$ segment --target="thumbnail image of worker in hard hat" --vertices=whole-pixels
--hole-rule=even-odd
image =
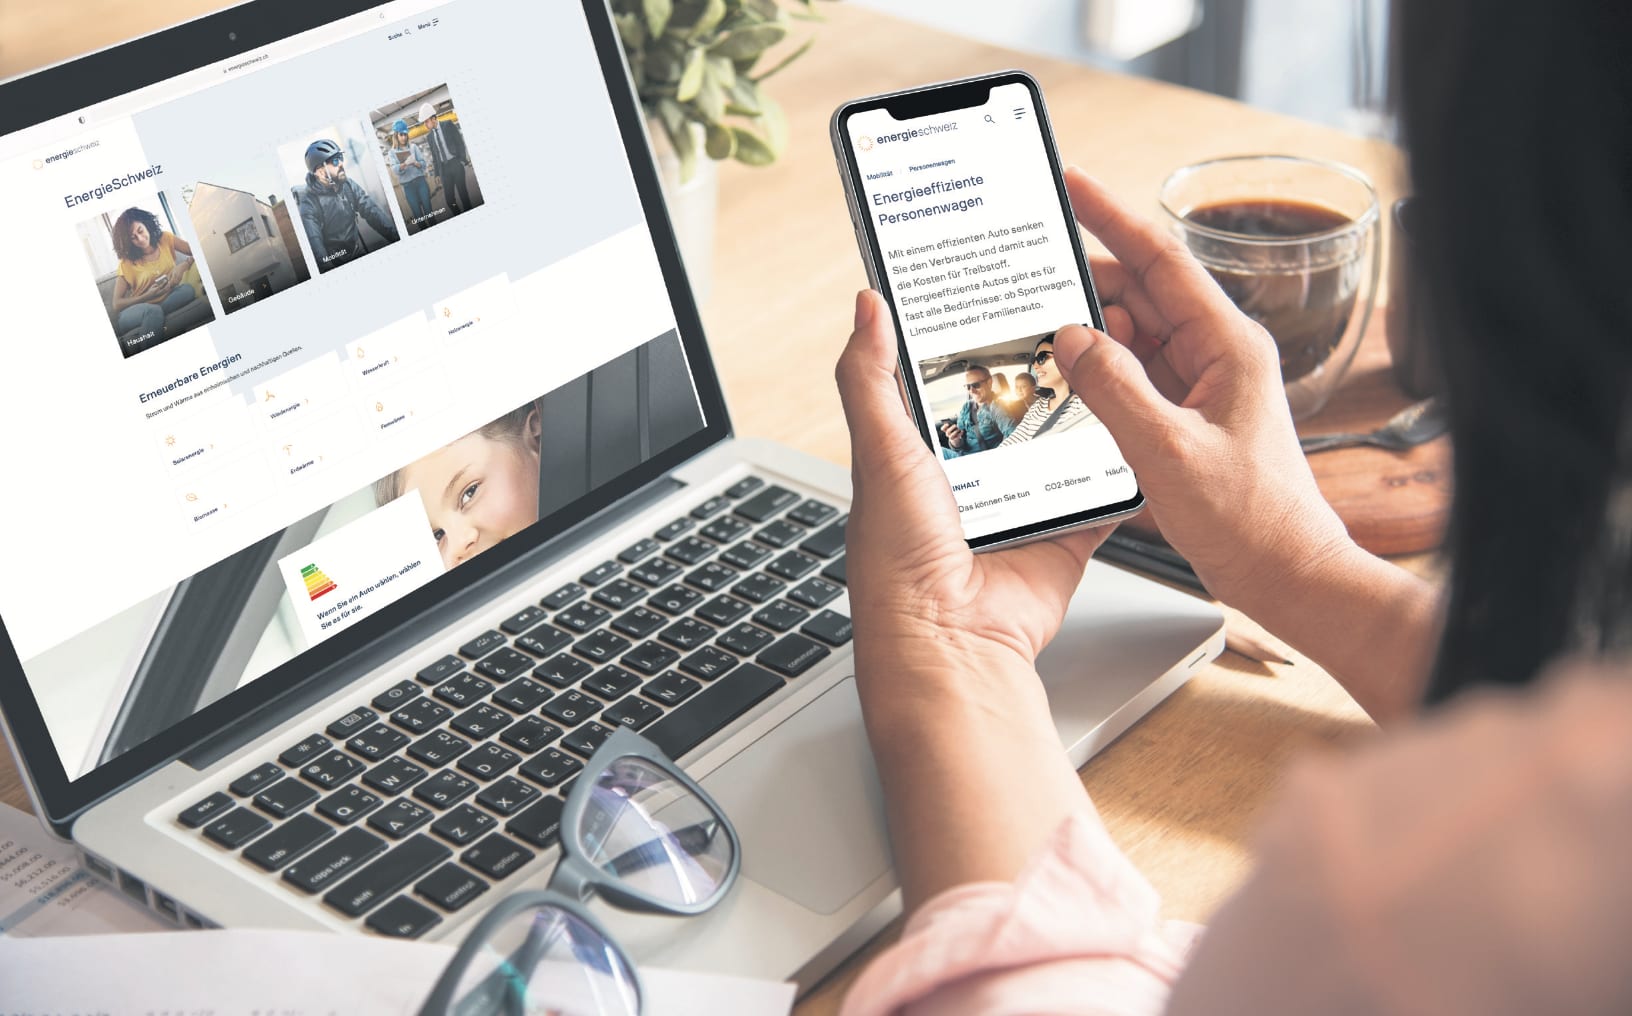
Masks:
[[[372,110],[370,116],[383,157],[394,177],[392,181],[409,235],[480,206],[483,202],[461,119],[445,83],[407,96]]]
[[[305,169],[303,181],[294,188],[296,202],[317,271],[326,272],[399,240],[399,231],[385,203],[383,191],[371,167],[361,158],[366,152],[361,140],[337,132],[308,141],[299,154]],[[286,163],[293,160],[293,152],[285,150]]]

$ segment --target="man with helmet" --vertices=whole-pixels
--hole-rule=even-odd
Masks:
[[[439,120],[434,104],[427,102],[421,105],[418,111],[419,120],[426,128],[425,143],[431,154],[433,163],[442,182],[444,197],[450,214],[457,214],[474,208],[466,180],[467,150],[458,123]],[[459,196],[455,201],[455,190]]]
[[[357,183],[346,177],[344,152],[336,142],[325,138],[313,142],[306,148],[305,161],[308,171],[298,204],[302,220],[320,272],[327,271],[369,252],[356,223],[359,217],[390,243],[398,241],[398,234],[392,218],[378,206]]]

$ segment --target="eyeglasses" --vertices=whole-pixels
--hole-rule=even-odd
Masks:
[[[639,1016],[643,1002],[641,985],[632,962],[581,902],[594,892],[621,909],[692,917],[713,907],[727,895],[740,870],[740,845],[736,832],[718,805],[652,743],[627,728],[618,728],[598,749],[568,794],[560,822],[561,855],[545,889],[515,893],[501,901],[472,928],[421,1008],[419,1016],[517,1016],[540,1011],[574,1016]]]
[[[1053,356],[1052,350],[1041,350],[1036,352],[1032,358],[1033,365],[1041,365],[1049,361]]]
[[[343,153],[338,153],[325,160],[328,165],[338,167],[343,163],[344,159]]]
[[[969,391],[975,391],[980,389],[990,383],[990,379],[984,379],[980,381],[972,383],[967,383],[963,386]]]

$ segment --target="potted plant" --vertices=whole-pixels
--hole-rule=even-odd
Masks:
[[[734,159],[747,165],[764,166],[775,161],[787,145],[787,123],[781,108],[760,85],[804,53],[814,40],[807,40],[762,71],[755,68],[765,53],[786,39],[792,19],[817,20],[813,0],[610,0],[636,90],[646,113],[671,215],[699,301],[708,293],[717,187],[714,160]]]

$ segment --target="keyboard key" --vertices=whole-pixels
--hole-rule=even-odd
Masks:
[[[273,824],[266,817],[246,808],[239,807],[229,812],[204,828],[204,836],[223,847],[236,849],[268,829]]]
[[[813,608],[820,608],[840,596],[844,591],[842,587],[817,577],[812,577],[797,586],[788,594],[790,599]]]
[[[720,560],[732,566],[743,570],[752,569],[768,558],[772,553],[770,549],[756,543],[744,541],[731,546],[722,553]]]
[[[701,594],[691,589],[678,585],[671,585],[661,591],[653,594],[647,604],[672,615],[682,614],[701,598]]]
[[[394,796],[428,776],[428,770],[398,756],[387,759],[365,773],[361,779],[362,783],[386,796]]]
[[[374,710],[360,707],[331,723],[326,729],[326,733],[332,737],[342,739],[348,738],[366,728],[378,720],[378,715]]]
[[[613,665],[603,668],[582,683],[581,688],[609,702],[640,686],[641,678],[619,666]]]
[[[447,770],[436,774],[415,788],[413,795],[416,799],[439,809],[444,809],[458,803],[477,789],[477,785],[474,781]]]
[[[838,515],[838,509],[823,502],[810,498],[788,512],[787,518],[806,526],[813,527],[819,526]]]
[[[259,791],[284,776],[284,771],[275,763],[267,762],[237,778],[230,784],[229,789],[234,796],[246,797]]]
[[[800,634],[788,634],[756,657],[757,662],[789,677],[798,676],[832,653],[830,649]]]
[[[422,834],[408,839],[353,874],[323,896],[325,903],[345,915],[355,917],[367,912],[449,858],[452,850]]]
[[[525,678],[513,682],[498,690],[492,697],[492,701],[506,708],[518,713],[530,712],[548,700],[552,692],[540,683]]]
[[[561,651],[571,642],[571,636],[553,625],[542,624],[515,639],[515,645],[536,657],[543,659]]]
[[[784,549],[793,545],[805,537],[807,530],[785,519],[778,519],[763,528],[754,535],[754,540],[776,549]]]
[[[833,646],[841,646],[850,642],[853,636],[853,630],[851,618],[832,610],[822,610],[801,628],[802,632]]]
[[[546,611],[540,606],[528,606],[505,620],[499,626],[501,631],[512,636],[525,632],[543,622],[546,617]]]
[[[842,585],[847,584],[846,565],[846,556],[841,556],[827,565],[821,572],[821,577]]]
[[[705,646],[684,659],[680,664],[680,670],[707,681],[711,681],[727,672],[738,664],[737,658],[714,647]],[[758,632],[768,641],[770,636],[756,629],[749,628],[750,631]]]
[[[556,624],[579,634],[587,632],[607,620],[612,615],[605,609],[590,602],[580,602],[557,614],[554,620]]]
[[[657,674],[674,665],[681,658],[679,653],[663,645],[649,642],[641,645],[632,651],[624,655],[621,662],[628,668],[649,676]],[[583,686],[596,694],[602,693],[593,686],[587,683]]]
[[[716,519],[700,531],[701,535],[718,543],[725,544],[731,543],[751,530],[751,525],[733,516],[726,515]]]
[[[339,751],[331,751],[308,763],[300,771],[301,776],[323,788],[331,789],[342,785],[366,767],[363,763]]]
[[[812,535],[800,544],[800,549],[815,556],[826,559],[842,551],[845,546],[847,516],[836,521]]]
[[[783,487],[772,485],[761,491],[739,504],[736,509],[736,514],[754,522],[763,522],[799,501],[799,495]]]
[[[316,808],[319,813],[340,825],[349,825],[380,806],[384,799],[355,785],[350,785],[324,799]]]
[[[319,733],[314,733],[280,754],[278,760],[283,765],[293,768],[297,768],[310,758],[332,747],[332,740]]]
[[[378,760],[392,755],[409,741],[409,736],[382,723],[374,725],[350,739],[346,745],[347,749],[370,760]]]
[[[521,762],[521,755],[495,744],[489,743],[480,746],[460,758],[456,764],[458,769],[484,781],[498,777]]]
[[[420,698],[409,703],[391,716],[391,722],[413,734],[423,733],[440,725],[453,715],[452,709],[425,698]]]
[[[797,551],[789,550],[766,565],[767,570],[790,581],[798,580],[819,566],[819,561]]]
[[[669,706],[677,705],[701,689],[702,685],[690,678],[674,672],[669,672],[649,682],[642,690],[641,694],[654,701]]]
[[[546,797],[506,824],[505,831],[536,847],[547,849],[559,840],[560,822],[564,806],[562,799],[554,797]]]
[[[612,622],[611,628],[636,639],[643,639],[668,623],[668,617],[644,607],[638,607],[622,615]]]
[[[745,616],[751,608],[748,604],[731,596],[722,594],[698,606],[694,612],[695,616],[709,623],[722,627],[731,624]]]
[[[588,663],[566,654],[560,654],[535,668],[533,672],[534,677],[550,685],[560,688],[568,687],[593,671],[593,667]]]
[[[417,672],[416,677],[423,684],[435,684],[440,682],[463,668],[465,662],[452,655],[447,655]]]
[[[502,683],[527,672],[533,665],[533,658],[507,647],[503,647],[486,656],[475,665],[475,671],[498,683]]]
[[[547,596],[542,601],[542,605],[551,610],[560,610],[573,601],[583,596],[586,591],[584,587],[576,583],[568,583]]]
[[[368,917],[364,923],[367,928],[389,938],[416,939],[439,923],[442,919],[428,908],[406,896],[402,896],[390,901]]]
[[[598,722],[590,722],[564,736],[561,742],[562,746],[585,758],[589,759],[614,730]]]
[[[582,763],[557,749],[549,748],[524,763],[519,771],[521,775],[545,788],[552,788],[582,769]]]
[[[715,544],[694,536],[690,536],[673,544],[665,551],[666,555],[684,565],[696,565],[719,549]]]
[[[455,912],[479,896],[490,887],[485,881],[450,862],[443,865],[415,885],[415,893],[447,911]]]
[[[505,776],[484,789],[476,798],[477,802],[503,816],[511,815],[542,794],[538,789],[512,776]]]
[[[472,673],[464,672],[437,686],[432,693],[434,697],[457,707],[465,707],[471,705],[491,694],[495,687],[493,683],[483,679]]]
[[[220,816],[233,806],[232,800],[226,793],[216,792],[184,810],[177,817],[177,821],[187,829],[196,829],[212,818]]]
[[[632,647],[633,643],[628,639],[607,630],[593,632],[577,642],[572,649],[574,653],[596,663],[605,663],[615,659]]]
[[[284,823],[246,848],[242,856],[265,871],[275,871],[334,836],[336,832],[332,826],[309,814],[300,814]]]
[[[809,611],[786,601],[776,601],[765,606],[755,613],[752,619],[755,623],[779,633],[788,631],[809,617]]]
[[[722,496],[714,496],[696,506],[689,513],[694,518],[700,520],[708,519],[724,511],[730,506],[730,502]]]
[[[640,730],[663,715],[663,710],[653,703],[634,696],[631,696],[605,709],[601,715],[601,719],[610,724],[620,725],[636,730]]]
[[[376,709],[387,713],[400,707],[421,694],[421,689],[413,680],[404,680],[394,685],[378,695],[371,701],[371,705]]]
[[[650,587],[662,586],[683,570],[672,562],[662,558],[653,558],[630,571],[629,576]]]
[[[406,749],[409,755],[431,768],[437,768],[451,761],[471,749],[471,743],[444,730],[435,730]]]
[[[780,580],[765,574],[752,574],[737,584],[731,592],[736,596],[755,604],[767,602],[786,588],[786,584]]]
[[[511,715],[487,703],[481,703],[461,714],[449,723],[452,729],[474,740],[481,740],[509,725],[514,720]]]
[[[494,649],[504,645],[506,641],[505,636],[496,630],[489,630],[476,637],[463,645],[459,649],[459,654],[469,660],[476,660],[488,654]]]
[[[564,727],[569,728],[575,726],[598,712],[602,707],[602,703],[576,690],[569,690],[550,700],[541,710],[544,715],[555,720]]]
[[[664,542],[672,541],[684,533],[694,525],[694,521],[688,517],[683,517],[674,520],[660,528],[654,535],[657,540]]]
[[[634,605],[647,594],[643,587],[621,578],[608,583],[596,591],[592,599],[615,610],[621,610]]]
[[[682,618],[663,631],[659,636],[663,641],[683,651],[689,651],[705,643],[717,633],[717,629],[709,625],[691,618]]]
[[[634,564],[656,552],[660,549],[660,545],[657,541],[650,538],[642,538],[634,544],[617,554],[619,560],[626,564]]]
[[[737,578],[738,573],[735,569],[717,562],[709,562],[685,576],[685,583],[705,592],[716,592],[724,588]]]
[[[764,485],[766,481],[756,476],[748,476],[730,486],[725,492],[725,496],[734,500],[741,499]]]
[[[748,624],[741,624],[720,636],[718,644],[734,653],[744,656],[752,655],[771,642],[774,637],[766,631]]]
[[[431,831],[456,846],[466,845],[496,826],[497,820],[468,804],[462,804],[439,819],[432,825]]]
[[[320,796],[318,791],[294,778],[290,777],[281,780],[264,790],[254,798],[254,804],[262,810],[280,819],[289,817],[314,801]]]
[[[623,570],[623,565],[616,561],[608,560],[598,565],[581,576],[579,581],[584,585],[592,588],[598,586],[614,577]]]
[[[774,674],[752,664],[745,663],[737,667],[710,686],[645,729],[643,735],[673,759],[677,760],[760,702],[784,686],[784,682]]]
[[[479,843],[465,851],[461,856],[461,862],[496,880],[506,877],[533,859],[535,855],[500,833],[495,832]]]
[[[536,716],[525,716],[500,734],[499,740],[523,753],[530,754],[536,752],[563,733],[561,728],[547,722]]]
[[[314,894],[338,883],[341,875],[357,869],[387,848],[385,841],[361,828],[352,828],[344,831],[324,845],[297,861],[283,872],[283,880],[303,892]]]
[[[366,825],[394,839],[402,838],[432,819],[433,812],[406,799],[402,799],[392,802],[369,817]]]

